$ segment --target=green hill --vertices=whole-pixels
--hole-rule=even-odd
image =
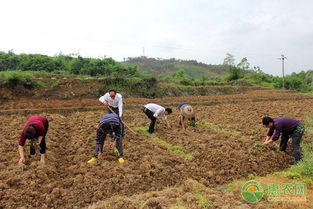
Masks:
[[[182,60],[173,58],[169,59],[151,58],[145,57],[143,56],[141,57],[128,58],[125,62],[120,63],[125,66],[132,66],[130,67],[137,66],[138,70],[149,74],[156,75],[167,75],[177,70],[184,69],[187,76],[194,78],[198,78],[202,76],[216,77],[220,77],[224,75],[228,72],[224,65],[209,65],[193,60]]]

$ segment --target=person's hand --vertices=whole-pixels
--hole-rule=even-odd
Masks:
[[[268,145],[271,141],[272,140],[267,140],[263,142],[263,145]]]
[[[168,123],[167,128],[171,128],[171,125],[169,124]]]
[[[24,164],[25,162],[25,158],[23,157],[21,157],[18,163],[20,164]]]
[[[103,104],[106,108],[108,106],[108,102],[106,101],[104,101]]]
[[[114,140],[111,145],[111,147],[112,149],[116,147],[116,141]]]

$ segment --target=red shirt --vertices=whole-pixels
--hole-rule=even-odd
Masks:
[[[46,134],[45,124],[49,121],[44,117],[42,116],[33,116],[29,118],[24,126],[24,127],[22,131],[21,136],[18,143],[19,145],[23,146],[25,145],[26,137],[25,135],[27,127],[32,124],[34,127],[36,131],[35,138],[40,137],[38,136],[43,136],[43,138]]]

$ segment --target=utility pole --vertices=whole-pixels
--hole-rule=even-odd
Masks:
[[[283,90],[285,88],[285,84],[284,69],[284,60],[288,58],[286,57],[282,54],[281,56],[282,57],[277,59],[282,60],[282,69],[283,83]]]

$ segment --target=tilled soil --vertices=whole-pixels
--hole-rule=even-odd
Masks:
[[[146,103],[169,104],[174,104],[187,101],[194,104],[200,104],[211,105],[223,103],[248,102],[252,102],[261,100],[298,100],[313,99],[311,96],[306,95],[297,93],[298,92],[290,91],[274,90],[270,89],[268,90],[252,90],[245,93],[226,95],[202,96],[169,97],[157,98],[126,98],[124,97],[123,101],[126,108],[136,107]],[[56,99],[52,100],[47,98],[45,99],[34,99],[30,98],[26,99],[25,98],[21,99],[10,100],[5,102],[0,103],[0,110],[21,109],[30,109],[53,108],[84,107],[97,107],[101,108],[101,104],[99,102],[97,97],[91,98],[81,97],[83,98],[69,99]]]
[[[172,107],[175,111],[170,117],[173,129],[165,129],[162,125],[158,125],[155,135],[149,136],[138,131],[138,135],[134,136],[128,130],[124,140],[125,164],[118,164],[112,150],[108,138],[105,149],[105,158],[100,164],[90,165],[86,163],[93,153],[96,127],[104,112],[100,111],[73,112],[67,113],[52,113],[42,112],[49,120],[50,124],[47,140],[47,163],[43,165],[39,163],[39,154],[28,159],[24,166],[17,166],[18,159],[17,144],[20,131],[27,119],[31,115],[9,114],[0,116],[0,131],[2,135],[0,142],[0,206],[7,208],[81,208],[117,195],[131,196],[148,192],[163,190],[168,187],[182,185],[189,177],[209,187],[226,183],[239,178],[245,177],[249,174],[264,175],[281,170],[291,165],[293,161],[290,150],[284,153],[278,151],[278,147],[274,144],[268,147],[260,147],[255,143],[264,141],[267,130],[262,127],[261,118],[265,115],[276,116],[288,116],[297,118],[303,121],[305,117],[313,114],[310,108],[313,104],[312,100],[295,100],[261,102],[232,104],[224,104],[208,106],[195,106],[197,121],[196,128],[190,127],[184,132],[179,129],[177,120],[178,114],[176,107]],[[148,127],[148,118],[138,109],[125,110],[125,122],[135,129],[139,127]],[[193,159],[188,160],[152,140],[154,136],[172,145],[181,146],[185,153],[192,154]],[[28,154],[28,146],[24,147]]]

